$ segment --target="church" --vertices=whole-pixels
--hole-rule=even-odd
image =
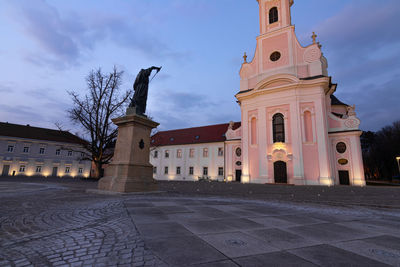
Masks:
[[[311,44],[305,47],[300,44],[295,34],[295,28],[291,21],[291,8],[294,0],[258,0],[259,8],[260,34],[256,39],[257,45],[253,60],[247,61],[246,53],[240,71],[240,89],[235,96],[241,110],[241,122],[233,122],[222,124],[160,132],[152,136],[150,161],[154,168],[154,178],[158,180],[184,180],[188,181],[213,180],[244,183],[310,185],[345,185],[364,186],[365,182],[360,140],[361,131],[359,129],[360,121],[356,116],[355,107],[341,102],[334,94],[337,87],[328,74],[328,63],[321,51],[321,46],[316,40],[317,35],[313,34]]]

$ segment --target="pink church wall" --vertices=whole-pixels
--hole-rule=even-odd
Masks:
[[[341,128],[342,126],[342,124],[338,121],[331,118],[329,118],[329,127],[332,128]]]
[[[307,111],[305,112],[304,113],[304,122],[305,134],[305,138],[306,142],[312,142],[313,140],[313,132],[312,121],[311,112]]]
[[[303,152],[304,172],[305,178],[306,180],[318,182],[320,175],[319,169],[319,164],[318,157],[319,159],[318,150],[318,145],[316,144],[303,144]]]
[[[257,131],[259,126],[258,115],[258,111],[256,110],[252,110],[254,111],[249,111],[248,116],[248,120],[250,124],[248,136],[249,136],[249,167],[250,177],[255,177],[255,178],[259,177],[259,163],[258,148]]]
[[[288,37],[287,33],[282,33],[282,34],[272,37],[269,38],[262,41],[263,55],[263,67],[264,71],[267,70],[284,66],[289,64],[288,38]],[[279,51],[281,54],[281,59],[275,62],[274,62],[270,60],[270,55],[275,51]]]

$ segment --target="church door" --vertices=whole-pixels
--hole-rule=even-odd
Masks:
[[[350,171],[339,171],[339,177],[340,185],[350,185],[349,172]]]
[[[287,166],[285,162],[281,161],[278,161],[274,163],[274,173],[275,183],[287,183]]]
[[[235,178],[236,182],[241,182],[241,180],[242,170],[236,170],[236,177]]]

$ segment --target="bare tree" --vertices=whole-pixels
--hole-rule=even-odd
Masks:
[[[86,140],[88,140],[83,146],[89,153],[88,157],[94,164],[95,169],[94,178],[100,178],[102,166],[109,163],[113,155],[113,149],[117,135],[117,127],[112,123],[111,119],[121,116],[133,91],[128,91],[121,95],[119,88],[121,84],[123,72],[119,71],[114,65],[113,72],[106,74],[102,73],[102,69],[92,70],[86,78],[87,86],[87,92],[85,96],[81,97],[78,93],[71,91],[68,92],[72,98],[74,105],[72,109],[68,110],[69,117],[74,123],[79,125],[84,129]]]

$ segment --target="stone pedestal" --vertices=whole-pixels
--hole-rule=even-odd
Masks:
[[[118,127],[118,135],[112,163],[105,169],[105,176],[99,182],[97,189],[118,192],[145,192],[158,190],[157,184],[153,177],[153,166],[149,163],[150,147],[150,140],[151,130],[160,124],[150,120],[146,117],[137,115],[133,112],[127,112],[126,116],[112,120]]]

